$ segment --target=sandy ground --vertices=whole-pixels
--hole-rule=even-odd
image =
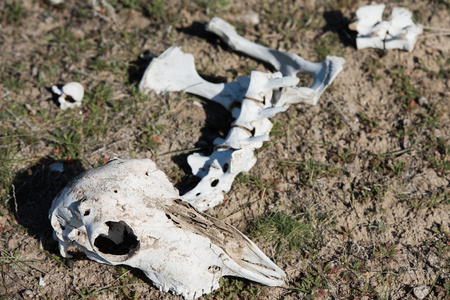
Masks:
[[[148,63],[146,54],[159,55],[170,46],[178,46],[195,57],[196,68],[203,77],[215,82],[230,82],[252,70],[273,71],[268,66],[232,51],[215,37],[205,32],[203,26],[215,14],[233,24],[244,37],[272,48],[290,51],[310,61],[321,61],[321,51],[346,58],[344,69],[321,98],[317,106],[297,105],[273,118],[277,130],[272,132],[271,139],[258,154],[258,161],[246,180],[242,178],[235,182],[224,203],[206,212],[231,224],[255,239],[257,245],[288,274],[287,288],[269,288],[245,281],[225,280],[222,289],[205,299],[416,299],[414,288],[432,289],[427,299],[444,299],[450,296],[449,238],[450,210],[449,178],[450,170],[449,69],[450,37],[427,30],[419,39],[413,52],[372,50],[355,50],[354,33],[347,29],[357,7],[366,2],[342,1],[332,4],[315,1],[248,2],[229,1],[222,6],[220,0],[207,8],[199,2],[168,1],[159,14],[131,8],[127,1],[115,1],[115,23],[105,7],[97,11],[88,3],[77,1],[59,7],[33,1],[21,1],[27,19],[16,22],[10,20],[7,13],[1,13],[0,88],[10,93],[0,99],[2,135],[31,135],[35,139],[17,138],[12,140],[17,149],[12,166],[14,188],[8,194],[0,215],[1,282],[0,295],[3,299],[180,299],[172,294],[159,292],[139,270],[101,265],[76,252],[75,259],[65,260],[60,256],[47,215],[52,199],[69,180],[84,170],[103,163],[107,157],[152,158],[182,192],[188,190],[194,182],[186,161],[187,153],[160,155],[172,151],[210,147],[214,138],[227,135],[232,118],[220,106],[186,94],[150,95],[150,101],[138,101],[133,91]],[[275,255],[276,241],[271,242],[252,233],[252,222],[260,216],[268,216],[280,211],[312,226],[319,238],[307,249]],[[74,127],[74,120],[87,127],[95,106],[106,116],[93,127],[107,126],[102,132],[82,136],[79,154],[61,153],[57,143],[46,137],[47,133]],[[50,100],[49,86],[74,81],[82,82],[92,104],[63,112]],[[426,27],[450,28],[448,2],[396,1],[395,5],[407,6]],[[96,106],[93,91],[106,85],[112,89],[111,105],[102,103]],[[142,147],[142,140],[147,137],[146,125],[158,126],[156,148]],[[64,162],[64,173],[50,172],[49,166],[56,161]],[[17,92],[6,81],[13,77],[24,84]],[[120,66],[101,68],[93,63],[97,59]],[[245,15],[259,14],[259,25],[246,21]],[[125,108],[116,111],[114,105],[120,101],[128,103]],[[4,11],[11,5],[8,1],[0,6]],[[321,282],[310,283],[309,275]],[[394,5],[390,2],[385,10],[390,11]]]

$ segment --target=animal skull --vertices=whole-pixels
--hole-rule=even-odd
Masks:
[[[62,110],[66,110],[68,108],[78,107],[81,106],[82,99],[84,95],[84,88],[80,83],[76,82],[71,82],[63,86],[60,90],[57,86],[52,86],[52,92],[59,96],[58,101]]]
[[[183,296],[187,299],[193,299],[218,288],[220,276],[235,276],[242,277],[271,286],[279,286],[284,283],[285,273],[270,260],[253,242],[232,226],[199,212],[188,203],[180,199],[178,192],[161,171],[157,170],[155,164],[148,159],[138,160],[124,160],[114,159],[104,166],[89,170],[81,174],[59,193],[53,202],[49,215],[62,257],[69,257],[68,247],[72,245],[81,248],[89,258],[101,263],[116,265],[122,264],[141,269],[162,291],[172,291]]]

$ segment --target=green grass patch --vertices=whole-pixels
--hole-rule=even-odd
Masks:
[[[21,0],[5,0],[3,4],[1,5],[0,6],[0,24],[17,25],[23,23],[24,18],[26,14]]]
[[[275,248],[276,255],[280,255],[285,253],[294,251],[303,255],[312,253],[314,250],[316,245],[320,239],[320,235],[316,229],[302,220],[299,220],[282,212],[276,212],[267,216],[261,216],[250,223],[249,236],[257,241],[263,241],[273,243]]]
[[[222,277],[219,282],[220,288],[216,291],[209,295],[206,295],[206,299],[235,299],[238,294],[238,298],[247,300],[254,299],[261,299],[261,297],[266,297],[268,296],[267,292],[269,287],[254,283],[245,280],[233,278],[224,278]]]
[[[4,137],[0,137],[0,204],[5,203],[9,198],[11,193],[13,177],[13,173],[12,169],[13,161],[14,156],[17,151],[17,147],[10,145],[5,145],[5,141],[7,144],[7,140],[12,140]]]
[[[339,37],[338,33],[331,32],[327,32],[327,33],[321,36],[318,40],[314,47],[314,49],[320,61],[325,60],[327,55],[339,56],[343,56],[344,52],[344,49]]]
[[[402,105],[405,110],[411,110],[414,106],[417,99],[421,97],[421,93],[419,91],[415,86],[410,80],[410,76],[405,73],[405,69],[402,67],[396,67],[389,71],[392,77],[393,81],[393,89],[396,94],[395,98],[395,102]]]

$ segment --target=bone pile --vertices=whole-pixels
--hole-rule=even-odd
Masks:
[[[412,20],[412,14],[408,9],[400,7],[394,7],[391,15],[391,19],[387,21],[382,21],[382,17],[385,6],[384,4],[374,4],[361,7],[356,11],[358,21],[349,25],[349,28],[358,32],[356,43],[358,49],[370,48],[387,49],[397,49],[406,50],[410,52],[413,51],[418,35],[422,34],[423,30],[423,26],[414,24]]]
[[[262,146],[263,142],[268,141],[272,124],[269,119],[279,112],[286,111],[290,104],[304,103],[316,105],[321,95],[342,69],[345,59],[338,57],[328,56],[325,61],[318,63],[309,62],[292,53],[270,49],[252,42],[237,34],[233,26],[216,16],[207,26],[207,30],[214,33],[222,39],[234,50],[270,64],[279,72],[275,73],[264,73],[252,71],[249,77],[239,77],[235,82],[218,84],[209,82],[200,77],[195,68],[193,56],[182,52],[179,48],[171,47],[160,56],[152,60],[139,85],[140,91],[147,92],[152,90],[158,93],[169,92],[188,92],[221,104],[236,118],[228,135],[224,140],[219,138],[214,141],[215,151],[209,156],[197,153],[190,155],[188,161],[194,175],[202,178],[196,187],[181,197],[202,212],[223,202],[224,197],[223,193],[229,191],[235,178],[239,173],[249,171],[256,162],[254,151]],[[299,81],[296,76],[301,73],[306,73],[312,75],[313,81],[311,87],[297,87]]]
[[[55,197],[49,215],[62,257],[70,257],[69,247],[76,246],[83,250],[87,257],[98,262],[113,265],[122,264],[141,269],[150,280],[162,291],[171,291],[188,299],[194,299],[218,289],[221,276],[238,276],[270,286],[282,286],[287,275],[276,265],[251,241],[234,227],[200,212],[222,203],[223,193],[228,191],[237,174],[248,171],[256,163],[255,152],[269,137],[272,125],[269,119],[279,112],[286,111],[291,104],[304,103],[315,105],[323,92],[343,68],[344,59],[330,56],[320,63],[309,62],[292,53],[274,50],[258,45],[239,36],[231,25],[218,18],[213,18],[206,28],[221,37],[234,50],[271,64],[278,72],[273,73],[251,72],[250,76],[237,78],[235,82],[216,84],[202,79],[196,71],[192,55],[184,53],[177,47],[168,48],[160,57],[154,59],[146,70],[139,87],[142,92],[188,92],[219,103],[232,113],[235,120],[226,139],[215,139],[213,153],[208,156],[196,153],[188,157],[188,162],[194,174],[202,178],[194,189],[181,196],[161,171],[149,160],[125,160],[113,159],[104,166],[85,171],[70,183]],[[314,78],[311,87],[298,87],[298,73],[308,73]],[[53,90],[65,101],[74,85]]]

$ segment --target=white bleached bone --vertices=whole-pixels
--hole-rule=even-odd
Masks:
[[[412,14],[408,9],[400,7],[393,7],[390,21],[382,21],[382,15],[385,8],[385,4],[374,4],[361,7],[356,11],[357,21],[349,25],[349,28],[358,32],[356,43],[358,49],[370,48],[387,49],[399,49],[411,52],[414,48],[418,35],[422,34],[423,30],[423,26],[414,24],[412,20]]]
[[[220,18],[215,17],[206,25],[206,30],[216,34],[234,50],[259,60],[270,64],[284,76],[296,76],[300,73],[305,73],[310,74],[313,78],[313,83],[309,88],[303,87],[290,87],[290,99],[285,101],[292,103],[304,102],[312,105],[316,105],[321,95],[329,84],[330,85],[336,76],[342,71],[345,61],[342,57],[327,56],[325,61],[318,63],[310,62],[293,53],[271,49],[252,42],[237,34],[233,26]]]
[[[233,26],[219,18],[215,17],[207,24],[206,29],[218,35],[233,49],[252,57],[270,64],[285,76],[295,76],[300,73],[310,74],[313,78],[313,84],[309,87],[301,87],[293,86],[285,89],[285,96],[283,101],[287,103],[307,103],[315,106],[320,96],[343,68],[345,61],[342,57],[328,56],[323,62],[317,63],[310,62],[292,53],[270,49],[254,43],[237,34]],[[158,93],[183,91],[194,94],[219,103],[229,110],[233,103],[240,101],[248,88],[249,82],[248,77],[238,77],[237,82],[223,83],[212,83],[202,79],[195,69],[193,55],[184,53],[178,47],[171,47],[157,58],[153,59],[144,74],[139,86],[140,91],[145,92],[153,90]]]
[[[211,83],[201,78],[195,69],[193,56],[182,52],[179,48],[169,48],[159,57],[154,59],[147,68],[138,88],[144,92],[153,90],[159,93],[164,92],[185,91],[218,102],[230,111],[235,103],[240,104],[239,108],[233,108],[232,115],[236,120],[226,139],[216,139],[214,143],[216,147],[214,152],[209,156],[194,154],[188,157],[188,162],[194,174],[202,178],[198,185],[192,190],[185,194],[183,198],[202,211],[215,206],[223,201],[223,192],[228,192],[237,173],[248,171],[256,162],[254,150],[262,147],[262,143],[269,140],[269,134],[273,124],[268,120],[277,113],[286,110],[290,104],[302,102],[315,105],[326,88],[343,68],[345,60],[341,58],[328,56],[326,60],[320,63],[309,62],[294,54],[267,48],[249,41],[236,33],[234,27],[219,18],[213,18],[206,28],[223,39],[235,50],[273,65],[281,73],[267,74],[252,71],[251,79],[242,76],[235,82],[220,84]],[[314,78],[311,87],[297,87],[299,80],[295,76],[299,73],[308,73]]]
[[[273,102],[273,90],[293,86],[299,82],[298,78],[289,76],[283,77],[281,73],[266,73],[251,71],[250,84],[244,98],[240,109],[236,109],[233,113],[237,111],[238,117],[232,124],[232,128],[225,139],[215,139],[215,150],[209,157],[198,153],[188,156],[188,162],[195,176],[202,177],[198,185],[182,196],[187,201],[201,211],[211,208],[221,203],[224,199],[223,192],[228,192],[235,178],[239,173],[249,171],[256,162],[253,151],[263,146],[263,142],[268,141],[272,123],[268,120],[279,112],[287,110],[285,101]]]
[[[357,47],[358,49],[369,48],[373,48],[384,49],[384,42],[386,38],[388,27],[388,22],[382,22],[382,17],[385,6],[384,4],[375,4],[373,5],[369,5],[358,8],[356,14],[358,21],[349,25],[350,29],[354,30],[358,32],[358,36],[356,40]]]
[[[137,160],[124,160],[114,159],[104,166],[89,170],[81,174],[65,187],[56,197],[49,212],[49,217],[60,247],[61,256],[69,257],[68,246],[76,246],[82,249],[89,258],[98,262],[113,265],[126,265],[141,269],[150,280],[161,290],[183,295],[187,299],[193,299],[219,288],[219,280],[221,276],[234,276],[241,277],[271,286],[280,286],[284,284],[285,273],[278,267],[252,242],[235,228],[221,221],[199,212],[186,202],[181,200],[178,192],[168,180],[164,173],[158,170],[153,162],[147,159]]]
[[[84,88],[80,83],[76,82],[71,82],[64,85],[61,89],[56,86],[52,86],[52,92],[59,96],[58,101],[62,110],[66,110],[68,108],[78,107],[81,106],[82,101],[84,94]]]
[[[232,105],[237,99],[241,100],[248,86],[248,78],[244,77],[237,78],[237,82],[225,83],[212,83],[207,81],[200,77],[195,68],[193,55],[182,52],[179,47],[171,47],[158,57],[153,59],[147,68],[139,84],[139,91],[146,92],[153,90],[158,93],[169,92],[178,92],[182,91],[203,97],[219,103],[230,111]]]
[[[388,35],[385,42],[385,49],[398,49],[405,50],[410,52],[413,51],[418,35],[423,34],[423,26],[414,24],[412,20],[412,13],[408,9],[400,7],[394,7],[392,12],[392,16],[390,21],[390,25],[388,31]]]

